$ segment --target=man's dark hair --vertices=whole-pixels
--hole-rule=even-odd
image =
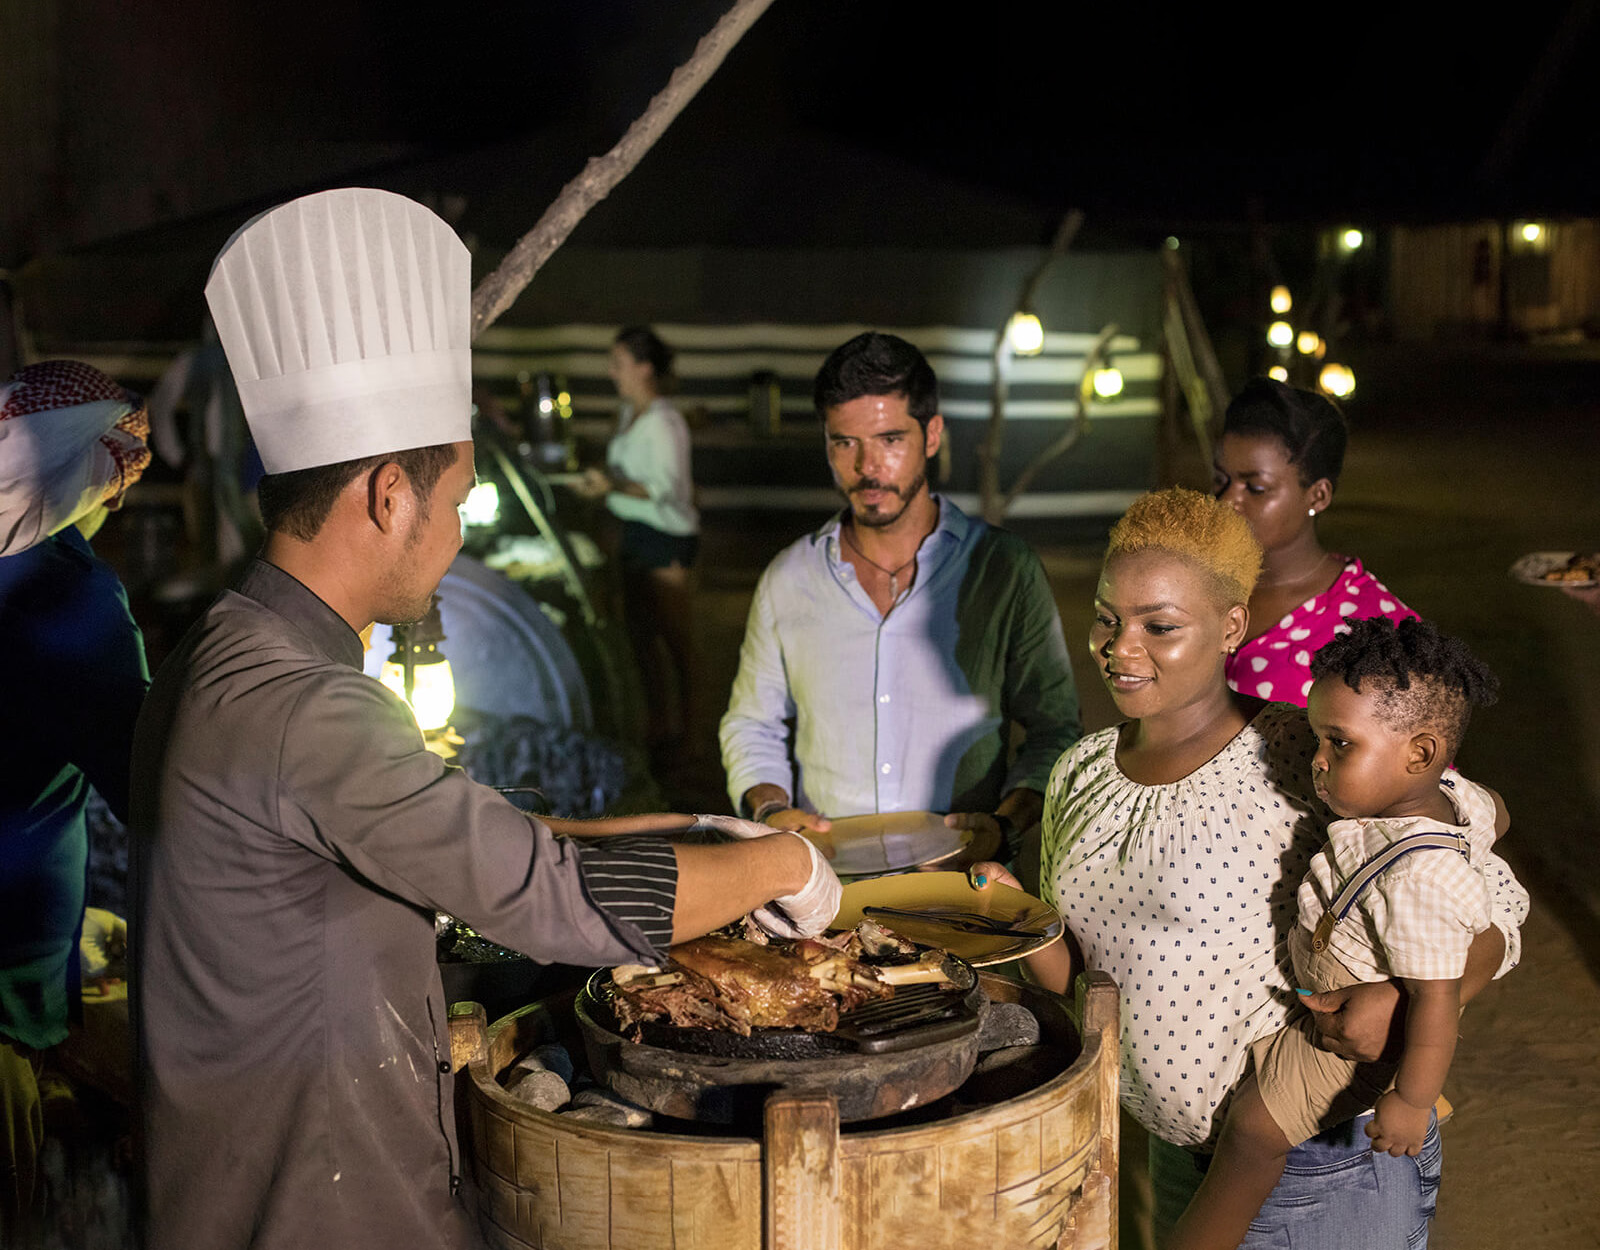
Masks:
[[[1336,636],[1312,656],[1311,673],[1314,679],[1336,674],[1357,694],[1364,679],[1375,686],[1382,719],[1407,732],[1427,727],[1436,729],[1446,741],[1446,759],[1453,758],[1465,734],[1472,707],[1493,704],[1498,693],[1498,679],[1460,640],[1442,635],[1433,623],[1411,618],[1395,624],[1383,616],[1348,622],[1349,632]]]
[[[1347,421],[1338,407],[1327,397],[1261,376],[1250,381],[1230,403],[1225,414],[1223,434],[1266,435],[1276,438],[1285,449],[1289,462],[1297,467],[1302,488],[1325,478],[1336,488],[1342,470],[1348,437]]]
[[[925,429],[929,420],[940,411],[937,378],[921,351],[903,338],[877,332],[865,332],[843,344],[831,353],[816,375],[813,400],[819,419],[826,419],[827,410],[863,396],[898,395],[906,398],[910,414]]]
[[[458,453],[453,444],[438,444],[265,476],[258,483],[258,501],[266,531],[284,533],[302,541],[312,541],[320,531],[340,493],[357,477],[368,473],[386,463],[397,463],[405,472],[419,500],[420,520],[427,521],[433,491],[444,471],[453,464]]]

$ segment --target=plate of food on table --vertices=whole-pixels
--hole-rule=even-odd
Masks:
[[[1509,573],[1512,578],[1526,584],[1551,586],[1559,588],[1584,589],[1600,586],[1600,553],[1582,553],[1567,551],[1545,551],[1530,553],[1521,557],[1511,566]]]

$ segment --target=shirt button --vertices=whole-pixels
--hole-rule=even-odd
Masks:
[[[438,1061],[438,1068],[441,1074],[449,1074],[452,1070],[450,1061],[444,1060]]]
[[[884,774],[889,774],[891,771],[891,765],[887,763],[883,763],[880,770]]]
[[[878,701],[883,704],[890,702],[890,696],[887,694],[881,694]]]

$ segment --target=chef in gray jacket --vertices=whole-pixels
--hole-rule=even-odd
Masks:
[[[818,933],[837,911],[838,881],[807,841],[786,833],[706,846],[615,834],[681,831],[689,818],[664,815],[580,824],[532,819],[427,751],[407,706],[362,671],[362,628],[419,618],[461,542],[457,509],[472,486],[468,253],[444,223],[420,205],[386,192],[348,189],[297,199],[249,222],[220,253],[205,291],[268,474],[259,490],[269,539],[239,583],[212,604],[157,675],[137,728],[133,762],[135,1013],[148,1212],[147,1245],[165,1250],[230,1250],[235,1247],[454,1247],[478,1244],[462,1202],[445,1008],[434,954],[434,912],[452,913],[492,940],[544,960],[586,965],[657,960],[664,948],[755,910],[776,933]]]

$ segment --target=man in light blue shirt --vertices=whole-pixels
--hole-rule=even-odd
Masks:
[[[897,811],[950,811],[957,826],[1005,836],[1014,853],[1020,833],[1038,823],[1046,781],[1056,758],[1082,734],[1074,682],[1057,612],[1039,559],[1020,539],[968,516],[928,489],[927,468],[943,437],[935,375],[918,348],[895,336],[867,332],[835,350],[816,377],[815,396],[834,480],[850,505],[827,524],[786,548],[763,573],[752,605],[729,709],[721,724],[722,754],[731,796],[739,810],[779,827],[827,830],[830,817]],[[1012,757],[1013,725],[1024,735]]]

